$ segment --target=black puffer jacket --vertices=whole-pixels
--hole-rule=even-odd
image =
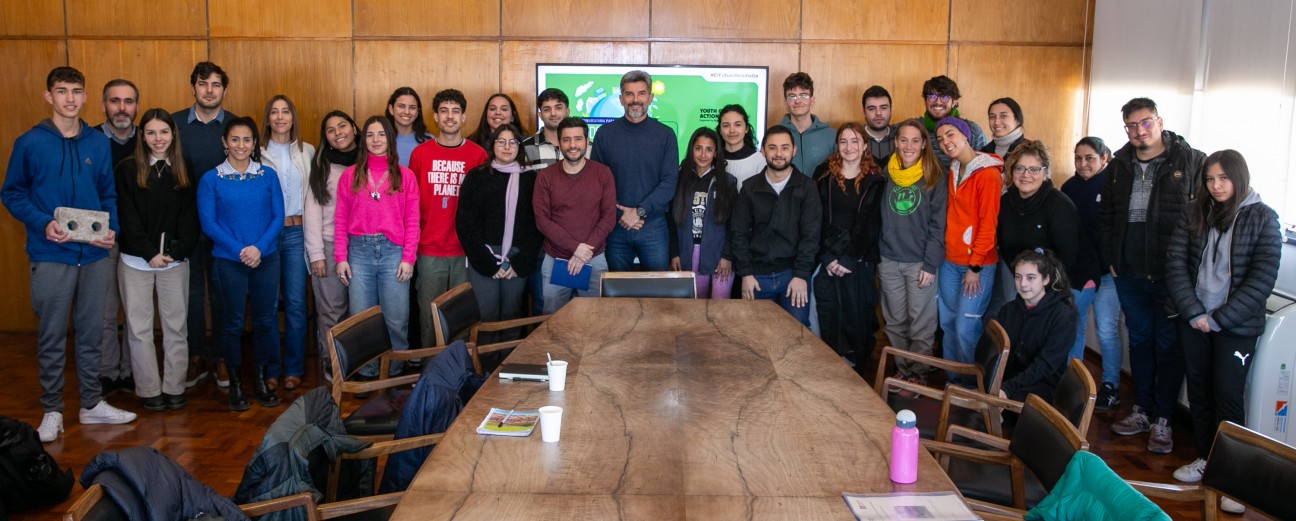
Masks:
[[[1186,205],[1193,201],[1200,182],[1205,154],[1194,149],[1181,137],[1169,131],[1163,131],[1162,138],[1166,147],[1165,158],[1155,173],[1152,198],[1148,202],[1147,231],[1143,252],[1156,257],[1146,262],[1149,277],[1156,280],[1163,279],[1165,265],[1163,256]],[[1111,163],[1099,210],[1100,241],[1103,273],[1114,266],[1119,276],[1122,272],[1122,260],[1134,178],[1139,173],[1134,146],[1128,143],[1115,153]]]
[[[1263,333],[1265,325],[1265,303],[1275,285],[1280,263],[1282,245],[1281,233],[1276,212],[1262,202],[1239,207],[1233,226],[1230,260],[1230,285],[1226,301],[1210,315],[1222,330],[1238,336],[1258,336]],[[1169,247],[1165,281],[1175,307],[1185,321],[1207,313],[1196,293],[1198,272],[1206,242],[1206,234],[1194,234],[1190,228],[1190,219],[1184,218],[1172,238]]]
[[[169,521],[203,519],[218,515],[228,521],[245,520],[249,519],[233,501],[218,494],[211,488],[195,479],[177,464],[153,448],[139,446],[112,452],[103,452],[95,456],[84,469],[79,482],[86,488],[98,483],[132,521]]]

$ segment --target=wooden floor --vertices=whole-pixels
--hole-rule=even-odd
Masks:
[[[225,405],[225,395],[210,377],[189,391],[187,409],[154,413],[143,411],[139,399],[129,392],[120,392],[107,398],[112,405],[139,413],[137,422],[122,426],[80,425],[77,419],[78,403],[75,373],[70,363],[66,373],[65,400],[65,434],[45,447],[63,467],[71,467],[79,481],[81,471],[92,457],[99,452],[141,445],[153,447],[175,460],[198,479],[224,495],[232,495],[241,479],[244,466],[252,455],[266,429],[284,409],[285,405],[267,409],[254,405],[243,413],[231,413]],[[1174,420],[1175,451],[1168,455],[1154,455],[1146,451],[1146,436],[1124,437],[1111,435],[1109,425],[1128,413],[1132,398],[1127,380],[1122,386],[1122,405],[1118,411],[1096,412],[1088,438],[1092,451],[1102,457],[1119,474],[1127,479],[1172,482],[1171,472],[1194,459],[1190,424],[1186,413],[1181,412]],[[38,425],[42,417],[36,375],[33,334],[0,334],[0,381],[6,382],[6,390],[0,400],[0,414]],[[82,489],[78,484],[65,504],[12,515],[13,521],[57,519]],[[1175,519],[1199,519],[1197,504],[1157,501]],[[316,375],[307,374],[304,389],[325,383]],[[280,394],[281,400],[287,405],[298,393]],[[314,355],[308,355],[307,368],[316,367]],[[1090,370],[1097,374],[1101,369],[1089,359]],[[1264,519],[1249,513],[1245,519]]]

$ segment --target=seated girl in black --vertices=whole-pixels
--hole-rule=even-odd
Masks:
[[[1065,270],[1059,260],[1051,251],[1038,249],[1021,252],[1012,263],[1017,298],[999,310],[997,318],[1006,331],[1012,346],[999,396],[1023,402],[1029,394],[1035,394],[1050,402],[1054,390],[1065,370],[1071,346],[1074,342],[1077,323],[1077,315]]]

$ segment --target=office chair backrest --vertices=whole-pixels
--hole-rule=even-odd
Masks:
[[[391,339],[380,307],[374,306],[339,323],[329,331],[329,339],[334,349],[337,361],[336,370],[345,378],[373,359],[392,349]]]
[[[1058,411],[1075,427],[1082,437],[1086,436],[1096,401],[1096,386],[1090,373],[1080,360],[1071,358],[1067,369],[1054,390],[1053,394],[1052,405]]]
[[[1063,474],[1073,455],[1084,448],[1085,441],[1065,417],[1036,394],[1028,397],[1013,432],[1009,447],[1010,452],[1035,474],[1045,490],[1052,490]]]
[[[443,346],[447,345],[474,325],[481,321],[480,309],[470,283],[465,282],[447,291],[432,301],[430,309],[436,340],[436,346]]]
[[[1274,519],[1296,519],[1296,503],[1291,502],[1296,496],[1296,449],[1273,439],[1230,422],[1221,422],[1212,447],[1202,481],[1203,486],[1240,501]]]
[[[601,296],[615,298],[696,298],[696,287],[693,273],[685,271],[669,271],[665,272],[610,272],[603,275],[601,285]]]

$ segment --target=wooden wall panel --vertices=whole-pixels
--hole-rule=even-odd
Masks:
[[[63,36],[65,31],[64,11],[63,2],[44,0],[6,0],[0,3],[0,36]]]
[[[431,112],[431,101],[436,92],[450,87],[464,92],[467,102],[464,130],[465,134],[475,129],[488,96],[497,91],[499,84],[499,45],[494,42],[372,41],[356,41],[355,48],[356,87],[355,92],[355,118],[358,124],[371,115],[384,114],[387,99],[397,87],[412,86],[419,94],[425,106],[424,116],[430,131],[435,133],[435,122]]]
[[[802,69],[810,73],[815,80],[816,102],[813,112],[836,126],[848,121],[863,121],[861,96],[868,87],[875,84],[883,86],[892,94],[893,122],[921,115],[924,109],[921,99],[921,84],[931,77],[945,73],[945,45],[808,43],[803,45],[801,55]],[[840,64],[853,64],[849,69]]]
[[[207,2],[203,0],[170,0],[163,2],[152,0],[66,0],[67,10],[67,31],[70,36],[133,37],[207,37]]]
[[[559,40],[575,38],[641,38],[649,36],[650,0],[625,0],[614,2],[607,2],[599,0],[502,0],[502,34],[509,37],[544,38]]]
[[[825,39],[871,41],[900,41],[926,43],[946,43],[949,23],[949,0],[875,0],[868,2],[850,2],[838,0],[804,0],[801,37],[806,40],[821,40]]]
[[[211,37],[253,37],[272,38],[295,37],[313,38],[330,37],[350,37],[352,33],[352,0],[316,0],[306,3],[280,1],[272,2],[261,0],[207,0]]]
[[[950,39],[957,42],[1048,43],[1082,45],[1086,42],[1087,21],[1090,2],[1086,0],[1038,0],[1026,2],[1015,0],[960,0],[951,2],[952,8],[951,19],[957,21],[951,26]]]
[[[652,31],[654,37],[679,38],[754,39],[798,39],[798,21],[800,17],[800,2],[793,0],[765,0],[758,2],[734,2],[730,0],[653,0],[651,9]]]
[[[102,108],[102,86],[108,81],[118,78],[130,79],[140,90],[140,113],[149,108],[160,107],[172,112],[193,103],[192,88],[188,80],[194,64],[207,58],[207,44],[205,40],[69,40],[69,63],[86,74],[88,85],[88,99],[84,119],[92,124],[102,123],[104,119]]]
[[[398,37],[428,37],[449,36],[453,37],[496,36],[500,35],[500,18],[499,3],[494,1],[426,0],[354,0],[355,36]]]
[[[4,117],[0,117],[0,165],[7,166],[15,139],[42,119],[50,116],[51,108],[43,99],[46,77],[51,68],[65,64],[66,46],[61,40],[0,40],[0,56],[5,56],[11,65],[7,74],[0,75],[0,89],[10,94],[0,104]],[[0,330],[11,331],[16,330],[35,331],[36,323],[29,297],[30,280],[29,263],[25,250],[25,231],[22,225],[6,211],[0,211],[0,281],[4,281],[7,297],[0,300]]]
[[[260,126],[264,125],[264,104],[273,94],[285,94],[293,100],[298,110],[303,139],[314,144],[318,139],[318,123],[323,114],[334,108],[351,109],[353,94],[350,65],[352,61],[352,45],[346,41],[304,41],[216,40],[211,43],[211,58],[230,74],[230,85],[226,94],[226,108],[239,115],[252,116]]]
[[[787,76],[797,71],[796,67],[799,58],[797,44],[767,43],[702,43],[664,42],[652,44],[652,63],[656,65],[684,64],[695,65],[748,65],[769,67],[769,76],[766,126],[775,124],[787,113],[781,86]]]
[[[955,70],[951,76],[960,83],[962,113],[977,122],[989,133],[986,114],[989,102],[1000,97],[1013,97],[1023,108],[1025,137],[1044,141],[1052,154],[1052,177],[1058,186],[1075,172],[1071,157],[1072,146],[1084,135],[1083,121],[1086,80],[1082,66],[1084,49],[1077,47],[1006,46],[970,45],[953,47]]]
[[[515,100],[527,131],[534,132],[537,119],[535,103],[536,89],[535,64],[540,63],[644,64],[650,63],[649,45],[644,43],[545,42],[525,41],[523,42],[504,42],[501,54],[500,90]]]

